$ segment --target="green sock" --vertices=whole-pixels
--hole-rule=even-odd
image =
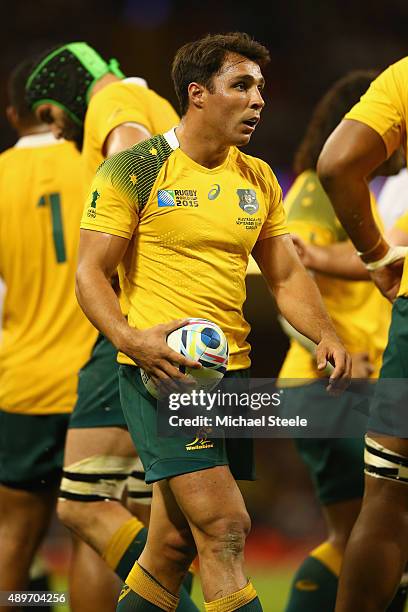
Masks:
[[[297,612],[300,610],[310,612],[334,612],[338,583],[338,579],[341,563],[341,554],[328,543],[324,543],[310,554],[303,562],[297,571],[294,578],[285,612]]]
[[[218,599],[208,602],[204,602],[205,612],[218,612],[222,610],[230,610],[246,612],[262,612],[263,609],[255,590],[251,582],[248,582],[246,586],[235,592]]]
[[[190,596],[191,588],[188,592],[185,586],[183,581],[183,584],[180,590],[179,597],[180,597],[177,609],[178,612],[199,612],[197,607],[194,603]]]
[[[387,607],[386,612],[404,612],[408,594],[408,586],[405,584],[399,587],[390,605]]]
[[[252,600],[252,601],[237,609],[237,610],[245,612],[262,612],[263,609],[258,597]]]
[[[117,605],[116,612],[155,612],[163,610],[163,609],[145,599],[125,585],[122,590]]]
[[[147,529],[144,529],[139,532],[122,557],[115,571],[122,580],[125,581],[129,573],[144,547],[147,536]],[[192,572],[188,572],[183,582],[180,592],[180,600],[177,609],[178,612],[198,612],[198,609],[191,599],[190,595],[192,588],[193,576]],[[144,543],[141,542],[144,537]],[[146,608],[146,610],[150,610],[150,608]]]
[[[127,587],[128,593],[119,602],[117,608],[117,612],[132,612],[136,611],[151,612],[163,609],[158,607],[131,590]],[[176,610],[179,612],[199,612],[198,609],[193,602],[185,589],[182,589],[180,593],[180,599]],[[258,610],[258,608],[254,608],[254,612]],[[123,589],[121,595],[124,591]]]
[[[146,528],[142,528],[136,535],[129,545],[120,559],[119,562],[114,570],[119,577],[124,581],[125,581],[135,562],[139,557],[144,548],[147,538],[148,531]]]

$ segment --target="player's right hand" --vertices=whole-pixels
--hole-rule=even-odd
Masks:
[[[200,363],[188,358],[173,350],[167,344],[166,339],[169,334],[187,323],[188,319],[175,320],[143,330],[132,329],[129,345],[124,352],[136,362],[151,378],[155,385],[169,391],[174,390],[180,391],[180,386],[189,388],[196,384],[192,377],[188,377],[179,370],[180,366],[196,369],[203,368]]]
[[[352,353],[352,370],[351,377],[357,379],[366,379],[370,377],[374,371],[374,368],[369,358],[369,354],[365,352],[358,353]]]
[[[392,303],[396,298],[399,290],[405,259],[400,259],[377,270],[370,272],[371,278],[383,295]]]
[[[323,260],[324,255],[324,251],[321,247],[306,242],[295,234],[291,234],[291,237],[298,255],[302,262],[305,267],[311,270],[315,270],[318,266],[320,260],[324,261]]]

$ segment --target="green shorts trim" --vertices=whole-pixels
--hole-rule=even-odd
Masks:
[[[229,465],[232,474],[236,479],[251,480],[255,479],[254,472],[253,439],[210,439],[200,440],[184,439],[180,437],[158,437],[157,432],[157,406],[156,401],[146,390],[141,380],[140,371],[136,366],[122,365],[119,370],[119,384],[122,404],[129,431],[143,464],[146,473],[145,482],[149,483],[183,474],[211,468],[220,465]],[[249,369],[227,373],[225,377],[249,378]]]
[[[127,427],[120,401],[117,355],[117,350],[103,335],[99,335],[93,349],[89,360],[79,373],[78,398],[71,417],[69,425],[69,429],[82,428]]]
[[[27,415],[11,413],[0,410],[0,482],[5,486],[32,491],[51,488],[59,484],[62,472],[65,440],[70,414]]]
[[[383,362],[380,374],[380,378],[408,378],[408,298],[400,297],[393,303],[392,315],[387,346],[384,352],[383,358]]]
[[[408,297],[398,297],[393,305],[391,322],[389,330],[388,342],[383,357],[383,362],[374,398],[371,405],[370,416],[368,427],[369,431],[373,431],[383,435],[406,438],[407,426],[406,407],[408,399],[407,381],[408,377]],[[389,381],[386,379],[401,379],[400,381],[394,380]]]
[[[322,438],[295,438],[294,443],[308,469],[319,500],[322,505],[327,505],[362,497],[364,489],[364,438]],[[346,415],[350,408],[350,400],[347,396],[336,398],[336,411],[330,411],[330,403],[327,404],[327,410],[321,395],[327,393],[321,384],[310,384],[297,387],[285,388],[285,402],[283,406],[283,416],[288,417],[296,414],[307,417],[315,414],[315,422],[322,422],[325,431],[336,431],[336,423],[343,411]]]

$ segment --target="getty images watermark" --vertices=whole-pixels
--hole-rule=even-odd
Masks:
[[[170,437],[188,437],[203,429],[209,438],[228,437],[232,438],[251,437],[269,438],[280,437],[325,438],[362,437],[369,429],[388,435],[408,436],[408,420],[405,415],[408,402],[408,379],[355,380],[341,393],[334,395],[327,390],[328,379],[268,379],[230,378],[223,380],[215,390],[196,389],[189,392],[172,393],[165,398],[158,401],[158,435]]]
[[[212,392],[201,390],[194,390],[189,393],[171,393],[168,398],[168,407],[170,411],[179,411],[185,408],[198,409],[207,413],[214,412],[214,417],[207,414],[198,414],[191,416],[170,415],[168,419],[169,426],[177,428],[184,427],[246,428],[279,427],[307,427],[307,419],[298,417],[287,418],[272,414],[256,416],[253,414],[264,408],[278,408],[281,404],[281,390],[272,393],[264,392],[231,392],[219,390]],[[234,409],[234,414],[225,413],[225,409]]]

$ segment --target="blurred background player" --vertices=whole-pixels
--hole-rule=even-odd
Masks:
[[[124,580],[144,547],[147,531],[144,526],[148,520],[151,486],[144,485],[144,472],[129,435],[120,404],[118,381],[117,351],[107,339],[100,335],[89,362],[81,372],[78,393],[78,401],[70,422],[65,452],[64,473],[58,507],[59,516],[64,523],[98,552],[115,572]],[[37,117],[48,124],[57,138],[64,137],[74,141],[82,153],[84,173],[84,192],[88,191],[92,179],[100,163],[106,158],[159,132],[166,131],[178,123],[178,115],[167,101],[149,88],[142,78],[125,78],[114,59],[106,63],[97,52],[84,42],[64,45],[43,54],[37,61],[27,83],[27,98]],[[196,609],[183,590],[179,610]],[[127,508],[121,501],[127,484]],[[98,193],[91,195],[93,207],[97,206]],[[127,313],[127,304],[121,299],[122,309]],[[66,85],[69,78],[70,88]]]
[[[367,179],[399,146],[407,153],[406,137],[408,110],[406,91],[408,80],[408,58],[406,57],[389,67],[377,77],[363,97],[348,113],[325,144],[318,163],[318,174],[338,216],[356,248],[362,261],[379,288],[394,303],[388,343],[384,355],[375,401],[372,406],[365,453],[365,492],[361,511],[348,543],[341,574],[336,611],[345,612],[350,610],[371,611],[383,610],[392,598],[408,560],[407,486],[408,444],[406,409],[406,392],[403,387],[408,377],[407,323],[408,319],[408,287],[406,261],[403,269],[405,247],[390,246],[375,221],[370,209]],[[403,406],[392,394],[402,392],[405,396]],[[394,379],[388,386],[387,379]]]
[[[381,366],[382,354],[386,344],[391,312],[390,305],[370,280],[367,272],[355,254],[355,250],[338,220],[316,174],[317,159],[327,138],[345,114],[368,88],[376,73],[368,71],[355,71],[336,82],[317,105],[295,157],[295,171],[298,176],[285,198],[289,227],[303,263],[314,270],[314,277],[337,332],[353,357],[353,377],[361,379],[377,378]],[[363,464],[364,442],[362,438],[340,438],[296,438],[295,444],[311,475],[323,510],[328,532],[328,540],[312,551],[299,568],[294,578],[286,611],[334,612],[339,572],[347,540],[360,509],[363,492]],[[328,407],[320,405],[320,385],[313,384],[313,379],[326,375],[318,371],[314,352],[301,341],[293,338],[280,373],[281,379],[291,379],[290,384],[297,387],[287,389],[286,394],[296,398],[296,409],[306,413],[311,406],[321,406],[320,421],[324,421]],[[399,150],[389,162],[377,170],[378,174],[396,174],[402,167],[405,159]],[[404,606],[406,595],[405,590],[397,598],[391,609],[401,611]],[[371,192],[371,205],[377,220],[376,203]],[[338,414],[333,412],[332,419],[338,419]],[[311,379],[306,386],[303,379]]]
[[[30,566],[46,532],[55,507],[62,470],[64,442],[70,414],[76,401],[77,373],[90,354],[97,333],[83,315],[77,304],[74,291],[74,277],[77,259],[78,225],[81,214],[81,186],[71,179],[81,171],[79,155],[71,143],[57,141],[46,126],[38,122],[25,103],[24,88],[31,67],[27,61],[17,67],[10,78],[8,89],[9,104],[7,114],[10,123],[20,137],[16,145],[0,155],[0,276],[5,285],[0,355],[0,591],[27,588]]]

